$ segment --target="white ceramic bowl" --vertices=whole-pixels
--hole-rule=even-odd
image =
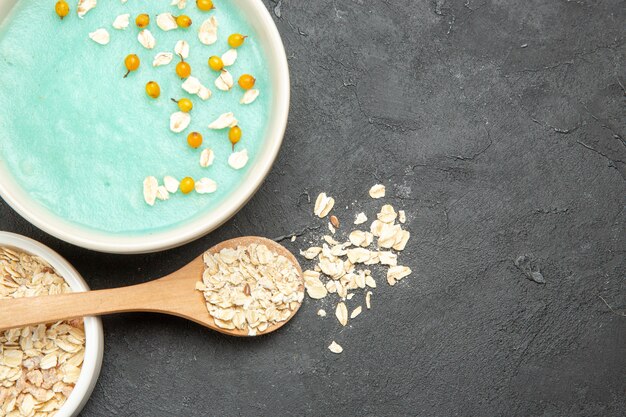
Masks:
[[[261,0],[229,0],[239,8],[255,30],[260,44],[266,54],[273,90],[273,100],[271,104],[270,119],[265,138],[265,145],[248,172],[242,184],[227,197],[221,204],[190,222],[169,230],[150,234],[129,236],[108,234],[78,226],[56,216],[32,199],[20,186],[10,179],[5,165],[0,161],[0,196],[16,211],[33,225],[58,238],[82,247],[103,252],[130,254],[152,252],[168,249],[190,242],[219,227],[243,207],[259,188],[272,167],[281,145],[287,122],[290,96],[290,82],[286,54],[278,31],[270,15]],[[0,23],[6,17],[10,18],[10,7],[16,0],[0,0]]]
[[[79,378],[69,397],[55,417],[68,417],[77,416],[88,400],[94,388],[100,372],[103,357],[104,339],[101,319],[94,317],[85,317],[84,326],[86,338],[85,355]],[[63,258],[51,249],[33,240],[20,235],[6,232],[0,232],[0,246],[14,248],[40,257],[48,262],[60,276],[64,278],[74,292],[79,292],[89,291],[89,287],[78,272]]]

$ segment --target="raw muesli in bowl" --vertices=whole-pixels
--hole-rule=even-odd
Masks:
[[[270,15],[260,0],[176,0],[132,1],[60,0],[56,2],[18,0],[4,18],[0,11],[0,194],[15,210],[36,226],[66,241],[95,250],[122,253],[135,253],[161,250],[186,243],[218,227],[240,209],[256,191],[271,168],[280,147],[286,125],[289,103],[289,76],[283,44]]]
[[[103,352],[103,335],[101,320],[92,316],[77,320],[62,321],[0,332],[0,415],[10,417],[68,417],[77,415],[87,401],[94,387],[100,371]],[[15,298],[80,291],[87,291],[88,287],[76,270],[52,250],[30,239],[10,233],[0,232],[0,298]]]

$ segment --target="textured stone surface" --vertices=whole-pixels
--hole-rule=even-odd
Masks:
[[[109,256],[82,250],[40,233],[1,203],[0,229],[22,233],[46,243],[68,258],[96,289],[146,281],[176,269],[213,244],[233,236],[253,234],[275,237],[323,224],[313,218],[307,198],[323,190],[337,198],[337,214],[342,220],[365,208],[371,215],[380,203],[368,201],[367,189],[377,181],[387,185],[389,201],[409,214],[408,226],[413,236],[403,257],[415,273],[392,288],[381,284],[373,297],[373,308],[341,330],[331,313],[325,320],[314,315],[321,303],[308,301],[293,322],[272,336],[245,340],[225,337],[179,319],[141,314],[105,318],[106,348],[102,375],[83,416],[178,416],[333,415],[337,416],[480,415],[611,416],[626,415],[626,318],[611,312],[600,296],[621,313],[626,306],[626,248],[624,198],[626,189],[625,42],[626,6],[621,0],[542,1],[538,0],[485,1],[339,0],[266,2],[284,38],[291,68],[293,94],[289,127],[280,158],[262,189],[238,215],[219,230],[183,248],[146,256]],[[545,286],[531,281],[513,263],[522,254],[531,254],[546,280]],[[297,250],[322,231],[313,228],[287,247]],[[334,338],[344,347],[344,354],[334,356],[325,348]]]

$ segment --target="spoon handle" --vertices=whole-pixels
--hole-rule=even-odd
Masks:
[[[0,331],[43,323],[47,323],[78,318],[88,316],[136,311],[153,312],[181,315],[172,310],[172,298],[177,296],[171,292],[176,290],[176,282],[163,278],[158,280],[136,285],[112,289],[44,296],[0,300]]]

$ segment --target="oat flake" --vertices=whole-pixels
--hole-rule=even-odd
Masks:
[[[77,14],[79,18],[83,19],[86,14],[92,9],[96,7],[97,3],[97,0],[78,0],[77,9]]]
[[[173,51],[179,56],[184,59],[187,59],[189,55],[190,47],[188,42],[184,40],[178,40]]]
[[[219,116],[216,120],[209,124],[209,129],[223,129],[228,127],[232,127],[236,126],[238,122],[233,113],[229,111],[228,113],[224,113]]]
[[[171,13],[162,13],[158,15],[156,21],[157,25],[161,30],[165,31],[169,31],[178,28],[178,26],[175,19]]]
[[[170,128],[174,133],[179,133],[186,129],[189,125],[191,121],[191,117],[190,117],[189,113],[179,111],[174,113],[170,117]]]
[[[220,74],[218,78],[216,79],[214,84],[219,90],[224,91],[229,91],[234,85],[234,80],[231,74],[227,70],[223,69]]]
[[[224,66],[230,66],[234,64],[237,58],[238,54],[236,49],[229,49],[228,51],[221,56],[222,61]]]
[[[317,198],[315,203],[314,210],[314,214],[321,218],[325,218],[332,209],[334,205],[335,201],[332,197],[328,197],[325,193],[320,193]]]
[[[334,341],[328,346],[328,348],[332,353],[339,354],[343,352],[343,348],[338,344]]]
[[[127,14],[122,14],[116,17],[112,24],[113,28],[117,29],[118,30],[122,30],[126,29],[129,25],[130,14],[126,13]]]
[[[216,42],[217,38],[218,22],[216,17],[212,16],[203,22],[198,31],[198,35],[200,42],[206,45],[210,45]]]
[[[149,176],[144,179],[143,186],[143,194],[145,202],[152,207],[154,204],[157,196],[158,188],[158,182],[156,178],[152,176]]]
[[[95,31],[90,33],[89,32],[89,37],[95,42],[99,44],[104,45],[108,44],[110,40],[110,36],[107,30],[103,28],[100,28]]]
[[[335,314],[338,320],[342,326],[346,326],[348,321],[348,312],[345,303],[341,302],[340,301],[337,305]]]
[[[385,186],[380,184],[376,184],[370,188],[369,193],[370,197],[375,199],[379,199],[380,198],[385,197]]]
[[[173,54],[170,52],[159,52],[155,57],[152,64],[154,68],[155,67],[163,66],[169,64],[173,59]]]
[[[210,148],[206,148],[201,152],[200,159],[200,166],[204,168],[208,167],[212,165],[215,157],[214,151]]]
[[[152,49],[156,46],[156,41],[154,37],[151,32],[147,29],[143,29],[145,30],[140,31],[137,37],[139,43],[147,49]]]
[[[359,225],[364,223],[368,220],[366,215],[362,212],[360,213],[358,213],[355,219],[354,223],[355,225]]]
[[[362,308],[361,306],[357,306],[352,312],[350,315],[350,318],[353,319],[357,317],[362,312]]]
[[[228,164],[234,169],[240,169],[244,167],[247,163],[249,158],[248,153],[246,149],[238,152],[234,152],[229,156],[228,160]]]
[[[254,102],[257,98],[261,92],[257,89],[250,89],[245,92],[240,101],[240,104],[250,104]]]
[[[179,188],[179,181],[174,178],[175,177],[169,176],[165,176],[163,179],[164,185],[167,191],[172,194],[177,192]]]
[[[217,189],[217,184],[214,180],[207,178],[201,178],[195,182],[195,191],[199,194],[206,194],[215,192]]]

